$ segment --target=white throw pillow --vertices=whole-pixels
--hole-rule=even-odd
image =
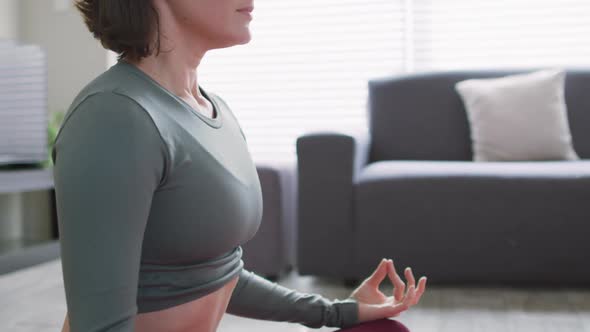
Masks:
[[[464,103],[471,130],[471,138],[475,161],[560,160],[575,160],[580,159],[573,148],[564,95],[565,85],[565,71],[561,69],[546,69],[530,73],[511,75],[497,78],[475,79],[464,80],[455,84],[455,89],[461,97]]]

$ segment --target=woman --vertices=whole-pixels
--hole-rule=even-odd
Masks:
[[[63,275],[68,310],[62,331],[175,331],[214,332],[224,312],[257,319],[297,322],[310,327],[332,326],[342,328],[395,316],[417,303],[425,289],[426,278],[421,279],[417,288],[410,268],[405,270],[410,287],[404,296],[405,285],[395,271],[392,260],[383,260],[374,273],[345,300],[330,301],[317,294],[300,293],[271,282],[243,268],[241,245],[254,236],[261,220],[262,202],[260,183],[242,131],[232,111],[222,98],[198,85],[196,70],[206,51],[246,43],[250,40],[249,26],[253,4],[247,0],[77,0],[76,5],[89,29],[103,46],[118,53],[118,62],[85,86],[74,99],[65,116],[52,151]],[[378,285],[387,274],[395,286],[395,295],[388,297],[379,292]]]

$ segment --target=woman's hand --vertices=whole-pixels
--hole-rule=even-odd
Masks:
[[[418,287],[416,289],[415,280],[410,267],[406,267],[405,274],[408,284],[408,291],[404,297],[405,285],[397,273],[392,260],[387,260],[383,259],[373,274],[363,281],[359,287],[354,290],[349,298],[356,299],[359,304],[359,323],[379,319],[399,316],[401,312],[418,303],[425,289],[427,277],[420,278]],[[394,286],[394,296],[387,296],[379,290],[379,285],[387,274]]]

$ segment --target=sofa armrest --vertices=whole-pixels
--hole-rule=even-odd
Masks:
[[[357,182],[357,179],[361,170],[368,164],[370,149],[370,135],[366,132],[353,134],[348,136],[352,138],[354,143],[354,147],[353,156],[354,160],[353,171],[353,184]]]
[[[297,264],[299,274],[318,274],[343,278],[354,277],[351,267],[353,250],[352,251],[354,226],[353,221],[353,188],[360,171],[367,163],[370,144],[369,135],[365,133],[316,132],[303,135],[297,139],[298,197],[298,229]],[[329,271],[325,270],[327,261],[331,262]]]

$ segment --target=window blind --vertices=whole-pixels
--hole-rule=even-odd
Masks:
[[[205,88],[218,93],[228,104],[238,119],[247,138],[250,151],[255,161],[292,161],[296,158],[295,143],[297,137],[307,132],[320,130],[353,131],[367,127],[367,82],[369,78],[403,71],[406,60],[405,46],[406,41],[405,0],[323,0],[313,1],[287,0],[260,0],[255,3],[255,8],[250,26],[252,40],[247,44],[208,51],[198,69],[198,80]]]
[[[414,63],[416,71],[459,69],[466,68],[533,67],[568,66],[589,66],[590,60],[590,0],[507,0],[485,1],[451,0],[440,1],[434,0],[415,0],[413,6]]]

